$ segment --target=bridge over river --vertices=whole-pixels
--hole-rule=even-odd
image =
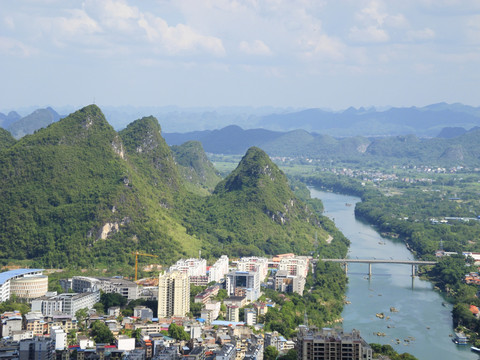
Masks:
[[[375,259],[322,259],[322,261],[336,262],[344,265],[345,273],[349,272],[348,271],[348,263],[364,263],[368,264],[368,275],[371,276],[372,274],[372,264],[406,264],[412,266],[412,277],[416,276],[416,270],[417,266],[422,265],[434,265],[438,262],[434,261],[407,260],[397,260],[389,259],[391,260]]]

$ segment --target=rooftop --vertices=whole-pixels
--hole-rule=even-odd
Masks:
[[[12,270],[0,273],[0,285],[2,285],[7,281],[13,278],[26,275],[30,273],[34,273],[43,271],[45,269],[14,269],[16,270]]]

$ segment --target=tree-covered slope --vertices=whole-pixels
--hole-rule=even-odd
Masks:
[[[229,253],[237,256],[246,255],[273,254],[285,252],[293,252],[304,254],[316,248],[315,237],[317,236],[319,242],[324,242],[328,234],[321,228],[319,218],[301,201],[294,194],[290,188],[283,172],[271,161],[266,153],[258,148],[252,147],[247,152],[235,170],[226,178],[218,184],[212,196],[207,198],[199,210],[189,216],[189,223],[192,231],[209,240],[206,246],[208,250],[214,254]]]
[[[44,266],[63,266],[70,265],[89,266],[100,263],[126,263],[131,257],[130,252],[136,249],[147,249],[157,252],[166,261],[186,252],[179,243],[193,243],[180,225],[167,214],[165,208],[175,192],[165,190],[175,188],[178,180],[165,163],[164,156],[155,157],[158,147],[144,148],[141,153],[132,151],[150,143],[148,136],[135,137],[126,131],[123,135],[127,146],[107,122],[99,108],[95,106],[88,106],[36,133],[25,137],[0,155],[0,253],[2,259],[36,259]],[[144,166],[149,160],[154,166]],[[140,121],[131,128],[138,128]],[[173,161],[170,155],[170,161],[174,169]],[[165,143],[164,150],[169,151]]]
[[[16,142],[15,138],[11,135],[11,133],[6,130],[2,128],[0,128],[0,151],[11,146]]]
[[[304,254],[317,249],[330,248],[346,254],[345,240],[339,237],[340,245],[329,247],[325,241],[328,236],[323,227],[331,226],[324,218],[320,218],[292,192],[285,176],[260,148],[250,148],[235,171],[217,185],[212,195],[203,196],[187,191],[169,147],[163,139],[158,121],[150,116],[135,121],[118,133],[111,127],[98,107],[92,104],[20,140],[0,151],[0,257],[2,262],[25,260],[33,265],[55,267],[125,266],[133,261],[132,252],[138,250],[159,256],[158,263],[169,264],[181,257],[193,256],[202,248],[206,256],[255,254],[289,252]],[[188,143],[176,149],[176,161],[180,164],[180,172],[189,168],[210,187],[218,180],[199,143]]]
[[[180,173],[185,182],[187,189],[194,193],[201,195],[206,195],[210,194],[221,179],[220,175],[206,155],[200,142],[196,141],[189,141],[179,146],[172,146],[171,148]]]

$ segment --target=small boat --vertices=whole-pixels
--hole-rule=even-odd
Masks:
[[[382,319],[384,319],[385,316],[384,313],[376,313],[376,317]]]
[[[399,312],[397,311],[399,310],[394,307],[390,307],[390,312]]]
[[[474,346],[473,346],[469,349],[471,349],[471,351],[475,352],[480,353],[480,348],[478,348]]]

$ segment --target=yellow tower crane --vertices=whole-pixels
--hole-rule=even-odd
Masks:
[[[159,256],[149,254],[141,253],[140,253],[137,251],[133,253],[131,253],[135,255],[135,281],[137,281],[137,277],[138,263],[138,255],[144,256],[157,257]]]

